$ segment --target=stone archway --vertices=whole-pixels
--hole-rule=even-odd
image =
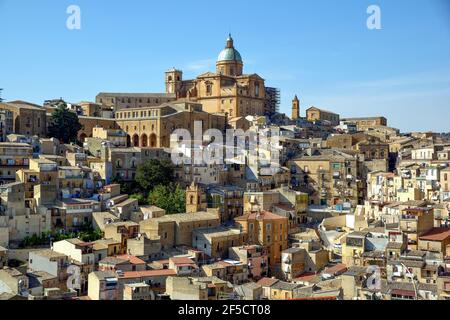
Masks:
[[[143,134],[141,137],[141,147],[147,147],[148,145],[148,138],[146,134]]]
[[[84,133],[81,133],[79,137],[79,141],[82,143],[84,143],[87,136],[86,133],[82,132]]]
[[[135,135],[134,133],[132,141],[133,142],[133,146],[136,147],[140,146],[139,145],[139,137],[136,133]]]
[[[156,147],[157,145],[157,138],[156,134],[152,133],[150,136],[150,147]]]

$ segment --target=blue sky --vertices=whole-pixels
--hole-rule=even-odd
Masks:
[[[244,73],[257,73],[266,79],[266,85],[281,88],[282,111],[289,114],[291,99],[295,93],[300,97],[302,114],[308,106],[313,105],[334,111],[346,117],[385,115],[391,125],[406,131],[421,130],[450,131],[450,0],[341,0],[242,1],[238,0],[217,1],[205,0],[188,1],[178,0],[169,1],[45,0],[34,1],[12,0],[0,0],[0,88],[4,88],[3,97],[8,100],[20,99],[42,104],[45,99],[64,97],[67,101],[94,100],[96,94],[102,91],[125,92],[164,92],[164,71],[173,66],[183,70],[185,80],[214,68],[215,61],[225,42],[227,34],[231,32],[245,63]],[[366,27],[367,7],[375,3],[381,7],[381,30],[370,30]],[[72,3],[81,8],[81,30],[66,29],[67,8]]]

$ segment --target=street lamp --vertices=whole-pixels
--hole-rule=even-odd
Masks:
[[[409,267],[408,269],[405,264],[401,262],[399,262],[402,267],[405,268],[406,272],[411,276],[411,278],[413,285],[415,293],[415,300],[419,300],[418,295],[418,293],[416,283],[414,278],[414,274],[413,273],[409,271]]]

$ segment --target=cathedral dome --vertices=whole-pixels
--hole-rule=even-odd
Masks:
[[[221,51],[218,57],[218,62],[225,61],[232,61],[241,62],[242,64],[242,59],[240,53],[234,48],[233,44],[233,40],[231,36],[232,35],[229,35],[225,49]]]

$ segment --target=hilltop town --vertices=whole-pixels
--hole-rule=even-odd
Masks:
[[[183,71],[173,68],[165,72],[165,93],[124,93],[100,92],[92,101],[68,102],[61,99],[50,99],[40,104],[20,100],[0,102],[0,300],[18,299],[29,300],[200,300],[450,300],[450,134],[430,132],[403,132],[390,126],[387,118],[377,114],[347,118],[317,106],[302,107],[300,96],[293,97],[290,115],[280,114],[280,89],[268,86],[259,74],[244,74],[244,62],[230,34],[216,62],[216,70],[199,75],[194,79],[183,79]],[[223,162],[186,161],[173,163],[174,154],[194,160],[194,149],[203,152],[222,149],[217,140],[203,133],[207,130],[218,132],[225,138],[227,130],[245,131],[243,143],[224,146]],[[181,129],[193,136],[193,140],[185,140],[173,133]],[[195,129],[200,122],[203,131],[198,140]],[[63,130],[56,131],[58,121]],[[68,136],[75,127],[75,136]]]

